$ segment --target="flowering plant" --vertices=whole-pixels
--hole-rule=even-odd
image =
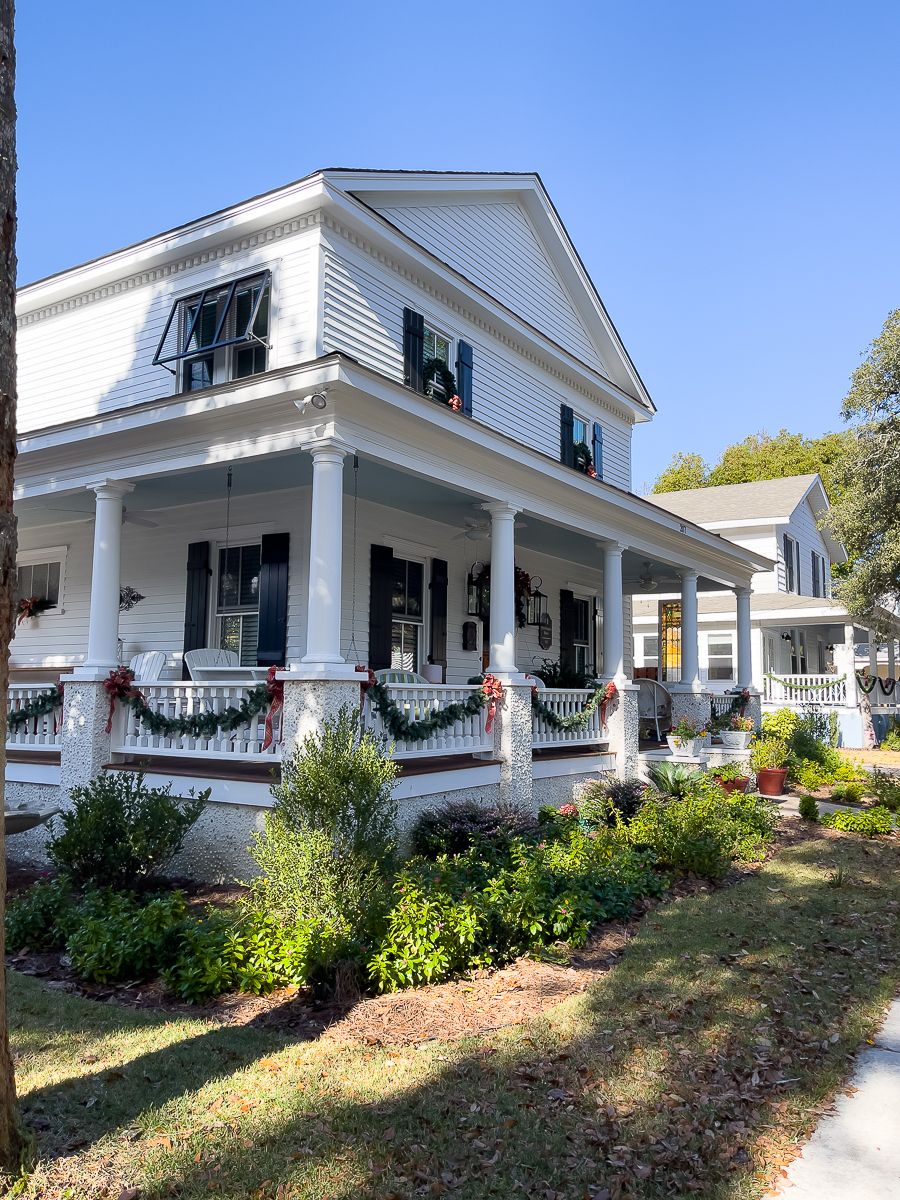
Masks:
[[[750,732],[753,728],[752,719],[735,714],[731,719],[731,729],[735,731],[746,732]]]
[[[682,715],[678,717],[678,722],[669,729],[669,735],[673,737],[689,741],[698,737],[701,731],[698,725],[686,716]]]
[[[561,806],[559,810],[560,815],[564,817],[578,817],[578,809],[576,805],[571,803],[568,803]]]

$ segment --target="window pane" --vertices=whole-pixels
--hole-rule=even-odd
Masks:
[[[589,604],[587,600],[583,599],[574,599],[574,641],[586,643],[589,641]]]
[[[261,547],[257,545],[241,547],[240,602],[241,606],[257,606],[259,599],[259,581],[261,554]]]
[[[722,666],[710,666],[708,672],[708,678],[712,680],[729,680],[733,678],[733,667],[729,664]]]
[[[48,577],[49,564],[46,563],[42,564],[34,564],[33,571],[32,594],[42,599],[46,598]]]
[[[17,569],[18,579],[18,587],[17,600],[30,598],[34,594],[32,590],[33,567],[30,565],[26,566],[22,566]]]
[[[411,562],[407,564],[407,606],[406,611],[408,616],[421,619],[422,613],[423,587],[423,564]]]
[[[418,626],[395,621],[392,625],[392,642],[391,669],[416,672],[418,668]]]
[[[725,641],[723,642],[710,642],[708,648],[709,655],[714,656],[730,656],[732,652],[731,641]]]
[[[644,636],[643,649],[644,657],[658,657],[659,651],[659,640],[658,636]]]
[[[425,360],[432,357],[436,358],[449,365],[449,353],[450,345],[449,340],[434,332],[425,328],[423,344],[423,356]]]
[[[59,602],[59,592],[60,572],[61,564],[57,562],[49,564],[49,572],[46,598],[55,604]]]
[[[220,639],[220,649],[231,651],[240,656],[241,648],[241,618],[236,616],[222,618],[220,625],[221,630]]]
[[[189,344],[185,348],[186,350],[199,349],[211,344],[214,339],[217,321],[217,297],[213,296],[205,299],[193,330]],[[186,327],[189,328],[197,310],[197,304],[189,302],[186,306]]]
[[[405,560],[394,558],[393,563],[393,577],[392,610],[395,615],[405,615],[407,602],[406,595],[407,579],[406,572],[407,564]]]
[[[204,359],[192,360],[184,366],[184,390],[189,391],[198,390],[213,385],[213,357],[203,358]]]
[[[239,337],[245,336],[253,307],[259,294],[259,285],[241,288],[235,295],[235,329],[234,336]],[[252,332],[259,337],[266,337],[268,330],[269,298],[269,288],[267,287],[259,306]]]
[[[245,666],[257,666],[258,628],[258,616],[253,614],[241,617],[241,636],[240,665]]]
[[[233,378],[242,378],[266,371],[266,348],[262,346],[252,346],[250,347],[239,347],[235,350]]]
[[[582,443],[587,443],[587,427],[586,423],[577,417],[573,418],[573,440],[575,444]]]
[[[233,547],[227,550],[221,549],[219,553],[219,580],[218,605],[219,609],[234,608],[238,606],[240,567],[240,549]]]

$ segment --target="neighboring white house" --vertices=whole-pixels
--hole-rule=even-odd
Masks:
[[[683,654],[697,653],[696,596],[710,592],[738,614],[737,681],[750,682],[749,587],[755,572],[770,568],[769,549],[742,546],[631,492],[631,435],[656,411],[552,203],[536,175],[328,170],[19,289],[18,497],[20,593],[54,605],[19,625],[12,647],[13,701],[19,706],[64,674],[66,703],[62,724],[37,718],[8,738],[8,794],[27,800],[51,800],[106,766],[125,771],[146,760],[152,777],[212,786],[214,804],[195,840],[193,870],[249,869],[242,848],[268,802],[269,774],[282,752],[340,702],[359,703],[359,665],[411,674],[390,684],[395,702],[414,720],[473,693],[469,679],[488,669],[504,683],[504,697],[490,733],[483,716],[460,722],[428,740],[396,743],[405,815],[446,795],[537,803],[571,797],[575,784],[601,769],[636,770],[638,685],[632,684],[632,598],[646,569],[684,581]],[[112,668],[156,650],[163,659],[140,659],[142,694],[165,717],[220,711],[244,697],[274,664],[285,683],[284,738],[267,746],[259,719],[216,738],[153,736],[119,704],[108,736],[106,681]],[[532,710],[529,671],[540,659],[558,659],[616,683],[617,696],[581,729],[562,731]],[[546,692],[543,703],[560,716],[580,712],[593,692],[569,688]],[[710,707],[696,669],[679,686],[686,706]],[[531,600],[515,588],[516,568],[531,578]],[[227,651],[218,669],[203,651]]]
[[[753,636],[753,684],[763,695],[763,707],[818,705],[840,709],[845,743],[861,746],[854,667],[861,643],[873,675],[879,672],[877,641],[864,629],[854,626],[845,608],[831,597],[831,567],[848,561],[844,549],[820,523],[829,506],[819,475],[811,474],[757,482],[654,494],[653,502],[773,561],[773,568],[754,574],[750,602]],[[711,691],[730,689],[736,680],[736,628],[727,596],[704,595],[699,600],[700,678]],[[670,606],[679,598],[655,593],[652,598],[634,600],[635,673],[666,681],[678,680],[680,672],[675,638],[659,638]],[[879,683],[870,697],[878,727],[896,710],[892,684]],[[895,641],[889,641],[882,649],[881,677],[896,678]]]

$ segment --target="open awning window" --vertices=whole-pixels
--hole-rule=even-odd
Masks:
[[[266,271],[202,290],[173,304],[153,360],[153,365],[164,365],[181,360],[212,355],[218,350],[230,346],[248,343],[266,347],[268,335],[270,271]]]

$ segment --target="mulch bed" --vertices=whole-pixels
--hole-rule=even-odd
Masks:
[[[761,864],[737,864],[718,884],[690,875],[679,877],[661,901],[646,900],[636,907],[633,919],[596,925],[586,945],[577,951],[561,946],[554,962],[522,957],[502,969],[477,971],[468,979],[373,997],[345,996],[319,1004],[306,989],[284,988],[262,997],[244,993],[228,993],[202,1006],[179,1003],[158,980],[99,985],[80,980],[59,953],[8,955],[6,967],[41,979],[46,986],[117,1006],[192,1016],[230,1026],[246,1025],[281,1032],[292,1041],[324,1038],[338,1043],[413,1044],[432,1040],[449,1041],[524,1022],[578,993],[615,966],[643,916],[659,904],[737,884],[759,871]],[[845,836],[838,832],[792,818],[781,819],[766,858],[808,840]],[[166,881],[185,890],[193,905],[234,903],[244,889],[185,880]],[[44,873],[27,864],[8,862],[9,896],[17,895]]]

